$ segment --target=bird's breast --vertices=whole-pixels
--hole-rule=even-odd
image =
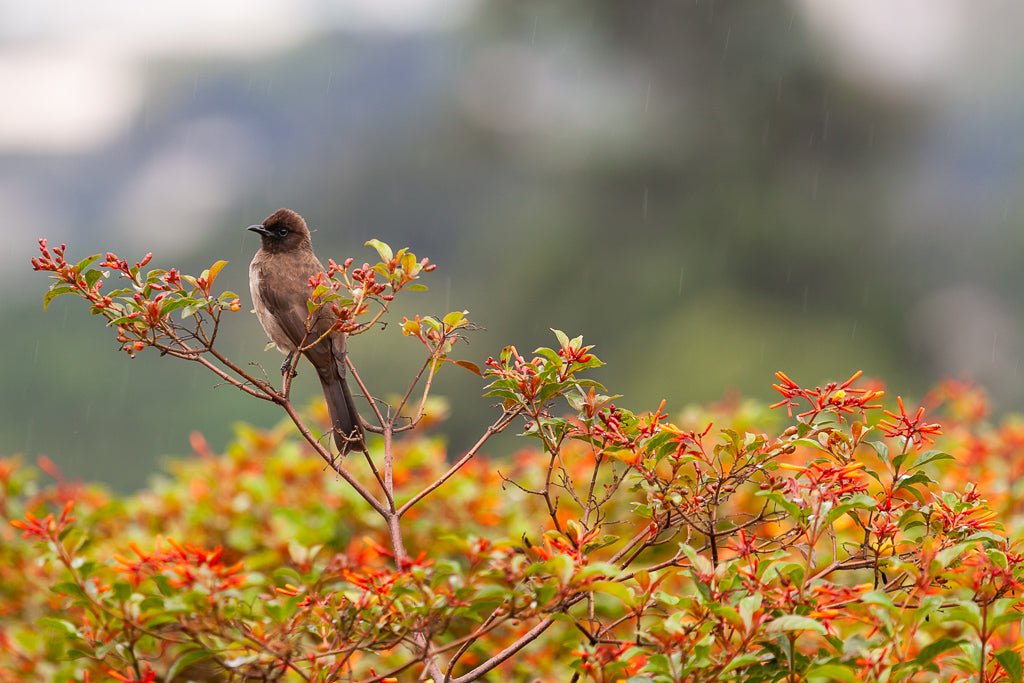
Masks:
[[[288,353],[295,350],[295,346],[264,302],[260,292],[261,276],[261,265],[256,256],[250,265],[249,280],[250,292],[255,313],[266,334],[282,353]]]

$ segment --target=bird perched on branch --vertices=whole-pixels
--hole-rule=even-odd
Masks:
[[[293,355],[299,350],[315,368],[320,380],[333,426],[335,442],[341,454],[364,448],[362,431],[352,396],[346,381],[346,334],[331,330],[337,320],[336,315],[327,307],[322,307],[310,315],[307,303],[310,298],[310,279],[326,271],[313,252],[309,230],[304,219],[291,209],[281,208],[269,215],[261,224],[249,226],[248,230],[259,233],[262,243],[251,263],[249,273],[250,290],[257,316],[268,337],[287,356],[281,372],[291,372]]]

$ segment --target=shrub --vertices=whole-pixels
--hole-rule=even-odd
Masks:
[[[278,387],[221,355],[214,345],[221,316],[237,308],[237,296],[212,290],[221,263],[195,279],[107,255],[101,265],[126,277],[127,287],[104,294],[97,256],[73,265],[43,243],[35,266],[56,278],[47,296],[77,293],[110,323],[128,354],[152,348],[203,365],[241,390],[281,406],[288,420],[269,432],[243,427],[224,454],[213,454],[200,435],[192,435],[196,457],[175,462],[149,490],[121,499],[95,486],[67,482],[45,461],[52,484],[15,460],[0,461],[0,514],[10,521],[0,551],[0,681],[382,681],[386,680],[801,681],[1022,680],[1020,649],[1022,555],[1012,530],[1018,511],[1017,461],[1024,437],[1019,421],[988,425],[982,394],[967,385],[947,382],[923,401],[945,418],[941,426],[859,376],[809,389],[778,372],[779,402],[770,408],[746,402],[690,410],[672,420],[664,406],[634,414],[585,374],[602,363],[582,340],[555,331],[556,345],[525,356],[508,346],[481,366],[449,357],[471,325],[464,312],[405,319],[400,329],[424,348],[425,362],[397,406],[373,403],[368,454],[336,458],[313,434],[326,421],[321,408],[297,409],[289,398],[289,373]],[[310,310],[336,305],[351,335],[371,331],[394,295],[417,284],[428,263],[373,241],[381,261],[374,266],[331,265],[328,278],[310,284]],[[442,440],[415,429],[431,411],[430,380],[447,364],[481,373],[498,415],[468,452],[447,454]],[[479,458],[490,437],[516,424],[528,445],[507,459]],[[363,394],[373,395],[350,366]]]

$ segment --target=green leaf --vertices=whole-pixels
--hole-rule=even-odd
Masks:
[[[747,653],[734,658],[722,669],[721,673],[727,673],[743,667],[758,664],[760,663],[760,656],[751,653]]]
[[[833,663],[817,666],[807,671],[807,681],[820,681],[850,683],[858,683],[860,680],[856,674],[849,668],[840,664]]]
[[[90,288],[94,286],[97,280],[104,276],[104,273],[101,271],[93,269],[86,272],[84,276],[85,281]]]
[[[959,645],[965,641],[961,639],[956,639],[944,637],[930,643],[919,651],[915,661],[920,664],[925,664],[934,660],[939,654]]]
[[[632,593],[627,587],[620,583],[613,581],[596,581],[586,586],[590,591],[609,595],[619,600],[627,607],[633,607],[635,603],[634,597]]]
[[[951,454],[941,451],[935,450],[931,450],[922,454],[920,458],[909,467],[912,469],[920,468],[929,463],[955,459]]]
[[[166,315],[176,310],[184,307],[190,304],[192,300],[188,298],[179,298],[175,299],[166,299],[161,302],[161,315]]]
[[[713,570],[710,560],[703,556],[697,554],[696,550],[687,544],[680,544],[680,550],[686,555],[690,562],[692,569],[702,575],[711,574]]]
[[[858,494],[851,497],[848,501],[833,508],[826,514],[824,521],[825,525],[830,525],[837,520],[840,516],[855,509],[870,509],[876,507],[877,501],[870,496],[863,494]]]
[[[191,650],[183,654],[175,660],[169,668],[164,678],[167,683],[173,683],[177,675],[184,670],[195,663],[209,659],[214,655],[206,650]]]
[[[980,612],[977,604],[971,601],[965,601],[957,605],[951,609],[945,611],[945,621],[960,621],[966,624],[975,630],[980,632],[981,628],[981,621]]]
[[[1024,670],[1020,654],[1009,648],[1005,648],[996,652],[995,656],[997,660],[1006,671],[1012,683],[1021,683]]]
[[[748,631],[751,630],[753,615],[761,606],[763,598],[761,594],[757,594],[749,595],[740,600],[738,607],[738,612],[743,623]]]
[[[881,459],[885,462],[889,462],[889,452],[888,445],[882,441],[865,441],[866,444],[875,450],[880,459]]]
[[[389,262],[394,258],[393,251],[389,245],[377,239],[370,239],[364,243],[364,245],[375,249],[383,262]]]
[[[42,627],[52,628],[62,632],[66,635],[75,637],[79,637],[79,633],[77,627],[69,621],[62,619],[51,617],[43,617],[38,620],[37,624]]]
[[[130,584],[125,581],[118,581],[113,584],[112,596],[118,601],[126,601],[131,595],[132,590]]]
[[[89,267],[101,257],[101,254],[95,254],[90,256],[85,257],[74,266],[74,271],[81,273],[85,269]]]
[[[812,618],[798,615],[784,615],[773,620],[767,624],[766,630],[771,631],[802,631],[807,630],[816,632],[825,635],[827,632],[824,625]]]
[[[59,582],[51,588],[51,591],[58,594],[86,599],[87,597],[83,589],[77,584],[73,582]]]
[[[53,299],[61,295],[70,293],[74,291],[74,288],[66,284],[55,284],[44,294],[43,301],[44,312],[48,307],[48,306]]]
[[[463,322],[468,314],[468,311],[454,311],[450,312],[443,317],[442,321],[449,329],[457,327]]]

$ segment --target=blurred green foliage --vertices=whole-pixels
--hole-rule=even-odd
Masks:
[[[1018,285],[1011,248],[981,237],[939,244],[897,229],[894,207],[909,158],[920,152],[927,101],[880,92],[847,79],[833,65],[793,4],[742,2],[483,3],[466,25],[450,33],[405,38],[342,33],[258,62],[156,65],[145,133],[131,138],[132,151],[175,134],[186,121],[223,117],[255,137],[255,179],[213,231],[169,264],[157,250],[156,263],[192,269],[222,257],[232,262],[221,277],[228,288],[246,293],[246,265],[258,244],[242,229],[282,204],[300,211],[315,229],[314,241],[321,258],[361,257],[361,243],[372,237],[409,245],[439,264],[437,282],[414,310],[397,309],[397,315],[467,309],[486,330],[472,340],[471,357],[478,362],[509,342],[527,350],[543,341],[552,327],[580,330],[612,364],[602,377],[640,404],[667,398],[677,405],[722,397],[734,389],[763,397],[772,372],[782,366],[810,382],[862,369],[915,391],[960,368],[940,368],[913,337],[910,306],[956,274],[1011,291]],[[223,444],[235,420],[267,423],[273,412],[225,389],[214,391],[197,369],[166,366],[154,357],[126,362],[83,315],[59,301],[43,319],[36,304],[44,286],[26,275],[0,313],[8,351],[0,370],[0,436],[6,450],[49,453],[73,475],[108,476],[121,489],[139,486],[161,453],[181,451],[191,427]],[[397,325],[371,347],[354,342],[351,355],[375,390],[386,394],[407,372]],[[463,447],[489,406],[476,399],[478,384],[469,376],[442,379],[439,390],[459,406],[449,427],[452,447]],[[236,358],[276,367],[254,318],[226,330],[226,349]],[[98,446],[100,434],[130,409],[133,434],[117,454]],[[84,212],[83,223],[98,228],[75,247],[129,251],[102,233],[102,212]],[[953,258],[951,252],[984,242],[1001,266]],[[306,371],[299,379],[300,391],[317,392]]]

